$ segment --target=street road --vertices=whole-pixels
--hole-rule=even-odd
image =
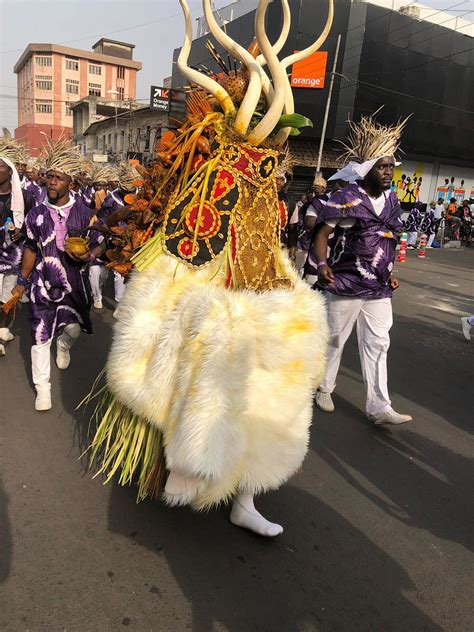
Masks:
[[[0,545],[0,630],[18,632],[196,631],[265,632],[321,631],[354,632],[470,632],[473,628],[473,390],[473,342],[467,343],[460,332],[460,316],[474,312],[474,251],[429,251],[425,261],[409,251],[407,263],[396,267],[403,284],[394,299],[395,321],[388,364],[394,409],[413,414],[415,422],[399,428],[375,430],[362,414],[364,396],[354,337],[345,350],[333,415],[315,412],[310,449],[302,471],[283,489],[260,498],[257,504],[265,515],[284,524],[285,534],[273,541],[263,540],[228,523],[226,507],[200,516],[185,508],[172,510],[156,502],[135,503],[135,489],[103,484],[86,471],[78,458],[87,445],[88,415],[74,410],[104,364],[110,342],[113,304],[107,301],[104,311],[94,313],[95,336],[80,338],[68,372],[53,371],[54,410],[36,414],[29,374],[29,337],[24,306],[14,326],[17,339],[7,347],[7,357],[0,360]]]

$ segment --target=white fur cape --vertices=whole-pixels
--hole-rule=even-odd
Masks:
[[[312,413],[312,395],[324,376],[326,365],[327,328],[324,299],[296,276],[286,255],[281,252],[282,266],[294,282],[294,289],[281,289],[260,293],[225,289],[219,260],[199,269],[191,269],[165,253],[143,272],[134,272],[120,306],[107,368],[108,384],[121,402],[163,431],[167,467],[186,476],[199,477],[201,483],[189,493],[165,498],[171,504],[192,504],[197,508],[205,508],[227,499],[237,491],[256,493],[278,487],[299,469],[306,454]]]

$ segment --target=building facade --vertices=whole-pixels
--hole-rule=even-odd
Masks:
[[[474,58],[472,24],[458,17],[419,5],[418,11],[406,10],[398,0],[388,4],[335,0],[335,15],[331,32],[314,63],[302,62],[293,84],[295,111],[310,118],[315,126],[307,129],[297,138],[296,155],[302,157],[295,170],[295,179],[307,186],[312,182],[338,34],[341,40],[325,143],[333,157],[334,148],[347,136],[347,122],[379,110],[376,118],[382,123],[390,123],[410,116],[402,142],[403,164],[392,186],[404,203],[408,205],[419,199],[426,204],[443,190],[458,190],[460,195],[474,194]],[[293,23],[281,57],[309,46],[321,33],[327,17],[327,4],[308,0],[289,0]],[[243,45],[248,46],[253,38],[255,10],[226,23],[227,33]],[[193,66],[203,65],[219,72],[205,47],[209,34],[193,41],[189,63]],[[266,28],[270,41],[277,41],[281,29],[282,16],[280,3],[274,2],[269,5]],[[328,176],[336,170],[332,158],[323,162],[323,173]],[[186,84],[174,64],[173,88]],[[227,18],[228,12],[220,10]]]
[[[154,149],[157,141],[168,127],[168,113],[154,110],[147,106],[116,114],[90,124],[80,136],[75,137],[75,143],[81,145],[83,155],[88,159],[94,162],[118,162],[129,157],[139,158],[141,162],[145,163],[154,157]],[[73,116],[76,117],[76,110]]]
[[[54,44],[29,44],[15,65],[14,70],[17,75],[18,93],[18,127],[15,131],[15,138],[26,143],[33,155],[37,155],[42,145],[42,133],[51,138],[55,139],[63,135],[72,136],[73,119],[71,105],[75,102],[88,96],[95,96],[107,99],[134,100],[136,96],[136,83],[137,73],[142,67],[141,62],[133,60],[134,45],[102,38],[92,48],[91,52]]]

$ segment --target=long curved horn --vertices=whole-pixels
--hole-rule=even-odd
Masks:
[[[278,55],[281,51],[283,47],[286,42],[290,30],[291,20],[291,11],[287,0],[281,0],[283,15],[283,22],[282,29],[280,35],[278,39],[273,46],[274,53]],[[266,65],[266,61],[264,55],[260,54],[257,58],[257,62],[262,66]]]
[[[235,114],[235,107],[230,96],[224,88],[211,78],[191,68],[187,64],[191,48],[192,38],[192,26],[190,10],[186,0],[179,0],[185,19],[186,30],[184,42],[177,61],[177,65],[180,71],[189,81],[198,85],[206,90],[216,98],[225,114]]]
[[[285,69],[297,62],[311,55],[319,49],[326,39],[332,26],[334,14],[334,0],[329,0],[329,4],[328,17],[324,29],[316,41],[310,46],[303,50],[293,54],[285,58],[281,62]]]
[[[251,133],[248,138],[249,143],[258,146],[265,140],[275,127],[282,113],[285,101],[286,85],[289,84],[285,69],[280,63],[278,58],[269,40],[265,30],[265,17],[268,6],[270,0],[260,0],[256,13],[255,20],[255,27],[256,37],[261,50],[265,58],[273,80],[274,97],[267,112],[261,121],[254,129]]]
[[[328,17],[324,29],[319,37],[310,47],[289,56],[282,60],[282,65],[286,69],[293,64],[311,55],[319,49],[326,39],[332,26],[334,14],[334,0],[329,0]],[[285,114],[290,114],[294,113],[294,99],[289,81],[285,93]],[[281,145],[285,144],[290,132],[290,128],[282,128],[275,137],[275,143]]]
[[[251,119],[254,113],[260,97],[262,89],[262,85],[261,74],[263,71],[251,54],[226,34],[216,21],[211,6],[211,0],[203,0],[203,9],[209,29],[211,33],[219,43],[222,46],[245,65],[249,73],[249,85],[243,100],[237,114],[234,127],[237,132],[242,135],[246,134]]]
[[[291,22],[291,11],[287,0],[281,0],[283,15],[283,23],[280,35],[277,41],[273,46],[274,51],[278,56],[286,41],[289,33]],[[268,105],[270,105],[274,95],[273,87],[266,73],[262,72],[262,89]],[[266,60],[263,54],[257,55],[257,62],[262,68],[266,64]]]

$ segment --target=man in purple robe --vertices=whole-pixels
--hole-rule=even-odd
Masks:
[[[36,204],[42,204],[46,197],[47,192],[46,185],[46,174],[44,169],[40,169],[36,174],[34,174],[26,188],[27,191],[32,195],[34,199]]]
[[[416,202],[414,206],[411,210],[407,218],[404,223],[404,228],[408,235],[407,248],[414,249],[416,248],[416,244],[422,220],[422,215],[421,211],[422,207],[422,202]]]
[[[334,389],[344,346],[356,322],[363,378],[367,390],[366,411],[367,417],[376,424],[401,424],[412,420],[410,416],[397,413],[392,409],[387,387],[387,354],[390,342],[389,331],[393,322],[391,299],[393,290],[398,289],[399,283],[392,275],[397,241],[396,235],[402,227],[401,208],[396,196],[390,189],[395,163],[393,156],[359,158],[359,163],[351,163],[332,178],[344,178],[351,183],[331,197],[325,204],[319,216],[313,248],[318,270],[318,287],[326,293],[330,334],[327,374],[315,397],[317,406],[327,412],[335,411],[331,395]],[[394,143],[393,154],[398,146],[398,137]]]
[[[46,161],[47,177],[47,196],[44,203],[31,210],[26,219],[27,235],[21,269],[13,294],[22,295],[26,287],[30,285],[30,300],[32,344],[31,354],[33,380],[37,393],[35,404],[36,410],[48,410],[52,407],[50,377],[50,349],[54,337],[58,335],[56,360],[58,368],[66,369],[70,362],[70,349],[82,331],[92,333],[90,317],[91,296],[87,267],[103,252],[102,237],[89,229],[91,218],[90,209],[80,200],[74,200],[69,191],[72,177],[81,167],[79,157],[61,140],[57,146],[51,145],[49,157]],[[81,236],[88,239],[88,247],[83,254],[76,254],[68,249],[67,238]]]
[[[125,163],[111,172],[111,177],[118,178],[108,182],[118,185],[113,190],[109,191],[97,213],[97,218],[99,222],[104,223],[111,215],[125,206],[124,198],[129,193],[136,189],[133,184],[134,180],[138,175],[131,166]],[[102,289],[106,281],[110,271],[105,265],[106,261],[99,260],[92,265],[90,269],[90,281],[92,289],[93,303],[95,309],[102,309],[103,305],[103,301]],[[117,272],[113,270],[114,282],[114,298],[118,306],[125,291],[125,280],[123,276]]]

